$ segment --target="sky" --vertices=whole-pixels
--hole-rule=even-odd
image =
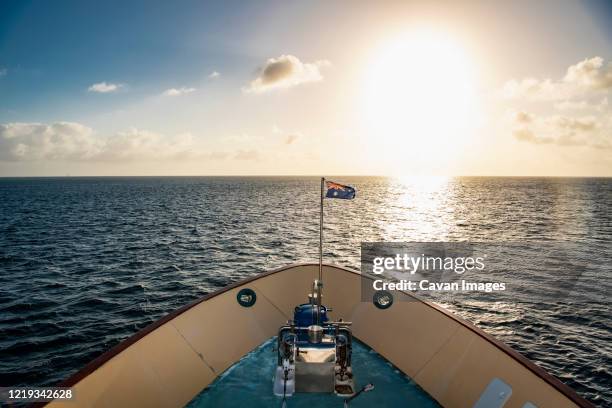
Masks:
[[[612,6],[607,1],[331,1],[223,1],[4,1],[0,2],[0,176],[259,175],[385,175],[404,177],[424,175],[539,176],[612,176],[612,23]]]

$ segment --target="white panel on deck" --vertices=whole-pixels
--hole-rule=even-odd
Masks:
[[[512,388],[507,384],[498,378],[494,378],[488,385],[476,403],[472,408],[502,408],[510,397],[512,393]]]

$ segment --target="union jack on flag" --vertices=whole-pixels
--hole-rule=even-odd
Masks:
[[[326,181],[326,186],[327,190],[325,198],[351,199],[354,199],[356,194],[356,190],[352,187],[333,182],[329,181]]]

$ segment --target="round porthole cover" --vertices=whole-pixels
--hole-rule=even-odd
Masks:
[[[382,290],[375,292],[375,293],[373,297],[373,302],[376,307],[380,309],[388,309],[393,303],[393,298],[392,294],[387,291]]]
[[[238,292],[237,296],[237,300],[240,305],[244,307],[250,307],[254,305],[256,301],[256,295],[255,291],[249,288],[243,288]]]

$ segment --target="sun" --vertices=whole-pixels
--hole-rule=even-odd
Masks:
[[[476,94],[474,84],[474,72],[470,57],[450,34],[428,30],[420,30],[401,34],[386,42],[374,52],[366,69],[363,87],[364,91],[364,116],[369,132],[371,145],[384,150],[391,162],[396,164],[409,154],[418,158],[421,164],[439,165],[441,160],[448,160],[452,154],[464,146],[471,130],[476,125]],[[399,166],[400,171],[406,167]]]

